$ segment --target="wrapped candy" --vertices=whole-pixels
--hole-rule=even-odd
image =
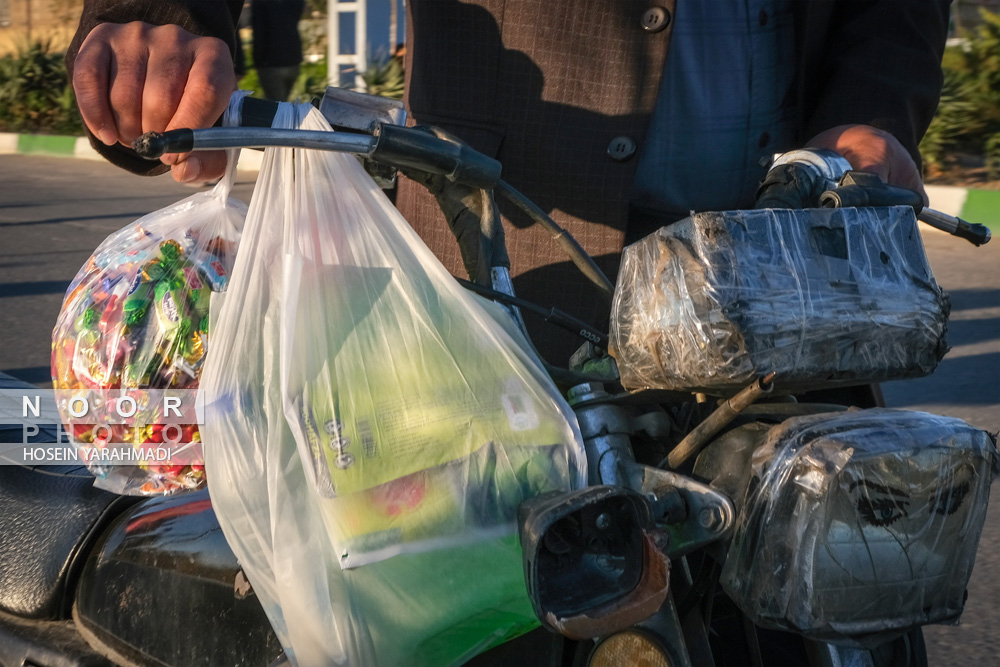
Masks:
[[[165,209],[143,217],[105,240],[81,269],[68,290],[53,334],[52,377],[56,390],[72,390],[96,399],[89,413],[78,418],[69,409],[68,400],[59,400],[61,415],[81,459],[98,478],[97,485],[116,492],[131,494],[163,494],[202,487],[205,482],[198,427],[194,424],[169,424],[162,407],[144,412],[142,418],[116,418],[109,406],[130,390],[195,390],[208,346],[208,315],[212,294],[223,290],[234,259],[246,211],[244,203],[228,198],[231,175],[211,192],[199,193]],[[120,462],[110,455],[109,449],[163,452],[165,443],[173,446],[169,462],[135,456],[136,461]]]

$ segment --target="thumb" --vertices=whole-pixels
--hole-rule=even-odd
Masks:
[[[224,176],[227,164],[227,157],[225,151],[207,151],[205,152],[189,153],[181,156],[171,168],[171,174],[175,181],[182,183],[191,183],[211,181]]]

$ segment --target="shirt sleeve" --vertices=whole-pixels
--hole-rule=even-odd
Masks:
[[[243,4],[238,0],[85,0],[79,27],[66,53],[66,63],[70,81],[72,81],[75,59],[84,40],[94,27],[102,23],[125,23],[141,21],[155,25],[175,24],[196,35],[216,37],[226,42],[233,55],[236,49],[235,26]],[[136,174],[153,176],[166,172],[170,167],[157,161],[145,160],[129,149],[119,144],[107,146],[95,138],[88,130],[87,134],[91,144],[97,152],[114,164]]]
[[[803,140],[837,125],[860,123],[873,126],[893,134],[907,148],[919,167],[921,162],[917,147],[937,108],[943,79],[941,63],[949,22],[949,2],[945,0],[914,2],[910,0],[843,0],[835,3],[826,26],[820,54],[806,60],[819,66],[804,74],[803,108],[804,112]]]

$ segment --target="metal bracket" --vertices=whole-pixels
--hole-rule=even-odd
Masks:
[[[653,517],[671,536],[665,553],[671,558],[679,557],[719,540],[734,526],[736,515],[734,505],[728,497],[709,486],[684,476],[658,468],[636,464],[628,467],[630,487],[651,499],[653,505],[662,504],[670,506],[670,495],[678,494],[687,507],[687,520],[663,523],[663,517]]]
[[[392,125],[405,126],[406,114],[402,101],[356,92],[341,88],[329,86],[320,101],[319,110],[334,129],[354,130],[371,134],[380,123]]]

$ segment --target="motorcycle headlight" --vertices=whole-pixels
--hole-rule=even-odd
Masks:
[[[994,439],[959,420],[915,412],[888,410],[868,410],[791,419],[774,429],[754,457],[754,474],[722,576],[724,589],[753,621],[762,626],[794,631],[819,640],[871,645],[919,624],[956,621],[961,614],[988,503],[990,485],[999,465]]]

